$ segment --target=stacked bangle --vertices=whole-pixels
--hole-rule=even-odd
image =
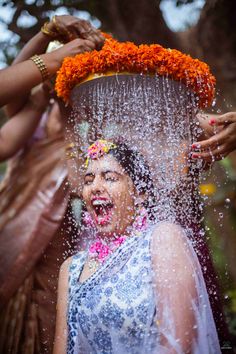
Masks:
[[[35,64],[39,70],[42,76],[43,81],[47,80],[49,77],[49,73],[47,67],[42,59],[39,55],[35,55],[31,57],[30,60],[32,60]]]

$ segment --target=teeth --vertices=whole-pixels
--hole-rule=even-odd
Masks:
[[[105,206],[111,204],[110,201],[98,200],[94,200],[92,203],[93,206]]]

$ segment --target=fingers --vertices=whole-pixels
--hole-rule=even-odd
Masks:
[[[86,39],[91,32],[96,31],[96,30],[88,21],[81,19],[77,19],[76,23],[75,25],[78,32],[82,38]]]
[[[227,124],[236,122],[236,112],[229,112],[227,113],[215,118],[211,118],[209,121],[209,124],[213,126],[218,126],[225,125]]]
[[[230,112],[216,118],[212,118],[209,120],[209,124],[215,126],[222,126],[221,131],[217,132],[212,136],[208,139],[198,142],[192,143],[192,148],[193,152],[191,153],[192,158],[202,159],[208,162],[216,160],[220,160],[227,156],[231,152],[236,148],[236,112]]]
[[[77,38],[88,40],[94,43],[94,49],[100,49],[103,45],[105,40],[100,31],[93,27],[88,21],[71,16],[67,15],[63,15],[61,16],[54,16],[52,23],[52,25],[62,38],[64,43],[71,41]]]
[[[72,17],[66,15],[58,16],[54,15],[51,21],[50,21],[48,25],[52,33],[55,33],[55,38],[61,42],[64,43],[68,42],[70,39],[70,34],[68,30],[66,25],[67,21],[67,17]]]
[[[95,49],[95,43],[89,40],[79,39],[78,38],[64,45],[64,48],[60,49],[64,52],[62,53],[63,57],[68,56],[73,56],[77,54],[84,53],[82,52],[90,51]]]
[[[194,159],[202,159],[207,162],[211,162],[221,160],[226,157],[229,153],[229,152],[226,145],[222,145],[214,149],[202,152],[193,152],[190,156]]]
[[[93,41],[95,44],[96,49],[99,50],[103,47],[105,40],[105,39],[100,32],[95,32],[97,33],[94,33],[88,37],[88,39]]]
[[[93,42],[94,42],[96,49],[101,49],[102,45],[103,46],[105,39],[102,35],[100,31],[95,28],[87,21],[83,20],[79,20],[76,27],[79,36],[84,39],[90,40]]]
[[[89,40],[86,40],[79,39],[75,40],[78,45],[79,49],[80,47],[81,52],[90,51],[95,49],[95,43],[93,41]]]
[[[224,130],[212,137],[206,140],[198,142],[193,144],[192,147],[195,151],[192,152],[192,158],[202,159],[208,162],[211,162],[216,160],[220,160],[226,156],[227,156],[228,152],[227,145],[224,143],[228,140],[227,139],[228,132]]]
[[[85,39],[84,41],[83,39],[83,44],[90,48],[91,50],[94,49],[95,45],[95,43],[89,39]]]
[[[202,141],[196,142],[192,144],[192,149],[203,150],[211,149],[216,147],[222,144],[227,138],[227,134],[228,134],[226,130],[222,130],[222,131],[216,134],[208,139]]]
[[[208,139],[201,141],[192,143],[192,149],[203,150],[205,150],[219,146],[225,143],[228,144],[232,140],[236,141],[236,123],[233,123],[226,125],[222,130],[216,133]]]
[[[65,57],[74,57],[75,55],[90,51],[95,49],[95,43],[89,40],[78,39],[78,38],[64,45],[58,49],[48,54],[48,58],[50,55],[50,60],[54,63],[53,65],[59,68],[61,65]]]

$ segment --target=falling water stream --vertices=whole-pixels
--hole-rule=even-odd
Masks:
[[[201,162],[193,162],[190,157],[190,146],[192,142],[197,140],[199,133],[196,117],[198,111],[196,97],[183,85],[165,77],[132,74],[134,75],[117,75],[99,78],[82,84],[74,88],[71,97],[73,112],[70,118],[73,128],[71,139],[75,142],[78,149],[84,152],[91,143],[98,139],[106,139],[114,141],[121,141],[141,152],[150,168],[154,185],[154,193],[156,198],[157,220],[182,220],[184,225],[191,224],[196,216],[195,210],[197,191],[194,200],[190,197],[196,188]],[[81,176],[82,171],[77,171],[79,167],[75,162],[74,170]]]

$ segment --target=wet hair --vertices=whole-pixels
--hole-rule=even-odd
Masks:
[[[144,204],[150,214],[152,214],[152,210],[155,205],[154,187],[149,167],[144,158],[142,154],[136,150],[130,148],[124,143],[115,143],[117,148],[110,149],[108,154],[114,157],[122,167],[129,176],[133,182],[135,187],[139,194],[146,194],[146,200]]]

